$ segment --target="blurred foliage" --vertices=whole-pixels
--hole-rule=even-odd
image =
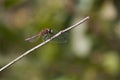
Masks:
[[[89,15],[91,20],[70,31],[68,35],[69,39],[67,43],[58,43],[53,41],[46,45],[33,52],[28,56],[24,57],[24,58],[7,69],[1,72],[0,73],[0,80],[120,80],[120,59],[119,61],[120,55],[120,1],[118,0],[53,0],[55,1],[47,0],[0,0],[0,67],[2,67],[9,62],[29,49],[42,42],[41,37],[37,42],[31,43],[24,41],[24,39],[35,34],[39,33],[39,31],[47,27],[48,28],[54,29],[58,31],[67,27],[73,24],[87,15]]]

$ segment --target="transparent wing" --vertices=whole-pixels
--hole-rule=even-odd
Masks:
[[[38,35],[33,36],[25,39],[25,41],[33,42],[37,41],[40,37],[39,33]]]
[[[43,41],[45,41],[54,35],[50,34],[45,34],[43,37]]]
[[[62,34],[58,37],[53,40],[54,41],[58,43],[66,43],[68,40],[68,33],[63,33],[65,34]],[[57,33],[58,32],[54,30],[52,34],[47,34],[43,36],[43,41],[47,40],[48,39]]]
[[[58,37],[54,39],[55,42],[60,43],[67,43],[68,41],[68,37],[69,37],[68,33],[64,33],[62,34]]]

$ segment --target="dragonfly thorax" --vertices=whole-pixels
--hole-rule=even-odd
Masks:
[[[43,36],[44,35],[48,34],[52,34],[53,32],[53,30],[51,29],[45,28],[47,29],[42,30],[39,34]]]

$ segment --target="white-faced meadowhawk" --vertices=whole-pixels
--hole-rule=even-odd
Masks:
[[[55,30],[47,28],[46,28],[42,30],[37,34],[31,37],[26,38],[25,41],[34,42],[38,39],[42,37],[43,41],[44,41],[48,39],[57,33]],[[67,34],[62,34],[62,35],[58,37],[55,39],[53,40],[56,41],[59,43],[63,43],[67,42],[66,35]]]

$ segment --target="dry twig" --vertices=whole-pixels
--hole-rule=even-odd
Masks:
[[[90,18],[88,17],[90,16],[86,17],[85,18],[81,20],[77,23],[65,29],[60,31],[52,37],[49,39],[41,43],[27,51],[13,60],[1,68],[0,67],[0,71],[2,71],[10,66],[24,57],[29,54],[33,51],[39,48],[40,47],[44,46],[45,45],[52,40],[64,33],[72,29],[73,28],[77,27],[78,26]]]

